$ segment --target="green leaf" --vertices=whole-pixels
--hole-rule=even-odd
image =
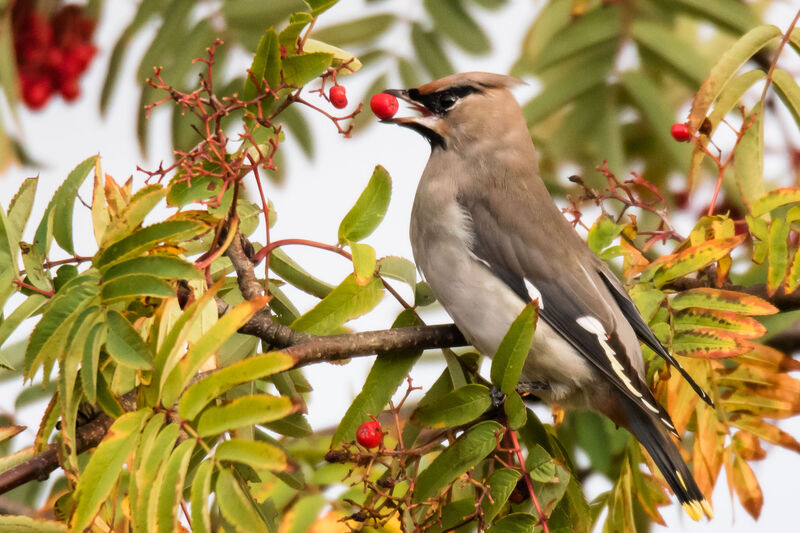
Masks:
[[[266,429],[285,436],[300,438],[311,435],[313,431],[305,416],[299,413],[293,413],[281,419],[263,424]]]
[[[282,65],[285,82],[290,85],[301,87],[321,75],[331,65],[333,58],[331,54],[316,52],[300,55],[288,56],[282,59]]]
[[[202,412],[197,422],[197,432],[202,437],[212,436],[227,431],[246,426],[277,420],[295,411],[296,407],[288,397],[282,396],[278,397],[265,394],[259,395],[250,395],[237,398],[229,403],[218,407],[211,407]]]
[[[163,380],[161,390],[161,400],[163,405],[173,405],[190,381],[203,365],[223,343],[267,303],[268,297],[259,297],[242,303],[231,309],[203,334],[189,349],[186,354]]]
[[[43,305],[48,301],[47,297],[41,294],[33,293],[12,312],[5,317],[0,324],[0,347],[19,326],[22,322],[30,316],[38,312]]]
[[[752,217],[759,217],[779,207],[794,203],[800,202],[800,187],[786,187],[773,190],[758,198],[752,203],[751,210]]]
[[[107,227],[104,233],[104,241],[109,242],[113,242],[124,236],[128,235],[130,231],[139,226],[145,218],[160,201],[164,198],[167,193],[166,189],[157,184],[152,184],[144,187],[135,193],[122,213],[111,222]]]
[[[391,179],[388,173],[382,166],[377,165],[367,185],[353,206],[343,219],[339,227],[338,234],[339,242],[343,244],[349,241],[358,242],[370,235],[377,227],[383,219],[388,208],[391,196]]]
[[[625,224],[617,224],[604,215],[597,219],[590,229],[587,238],[587,243],[592,251],[597,255],[610,245],[620,234],[625,228]]]
[[[425,31],[418,22],[413,22],[411,32],[411,41],[418,59],[423,66],[433,78],[437,79],[448,75],[454,73],[454,68],[447,56],[444,52],[439,38],[436,33]]]
[[[36,232],[34,244],[44,256],[49,249],[51,236],[51,232],[62,249],[71,254],[75,254],[72,238],[72,226],[74,205],[78,189],[85,179],[90,171],[99,161],[98,156],[91,156],[76,166],[69,174],[66,179],[54,194],[46,209],[42,220]],[[53,220],[58,222],[53,224]]]
[[[368,244],[348,242],[352,253],[352,260],[354,268],[354,273],[357,284],[362,286],[368,284],[375,274],[376,264],[376,258],[374,248]]]
[[[748,117],[755,115],[755,119],[742,137],[736,149],[736,156],[734,160],[734,175],[743,203],[749,207],[756,199],[761,197],[764,193],[763,173],[764,169],[764,133],[763,110],[761,101],[748,112]]]
[[[214,472],[214,463],[210,460],[206,460],[199,465],[195,473],[191,489],[191,504],[192,528],[195,533],[211,533],[211,521],[208,506],[212,476]]]
[[[26,178],[15,195],[11,200],[9,204],[7,220],[9,236],[9,241],[13,243],[18,242],[21,238],[31,212],[38,183],[38,178]]]
[[[106,313],[106,320],[108,325],[107,332],[106,349],[111,357],[120,364],[137,370],[152,368],[153,356],[144,340],[128,321],[119,313],[109,308]]]
[[[319,298],[324,298],[335,288],[331,285],[326,283],[316,278],[310,274],[294,261],[281,249],[275,249],[270,255],[270,269],[282,278],[292,285],[305,292]]]
[[[514,393],[507,395],[503,406],[507,419],[508,426],[513,430],[517,430],[525,425],[527,418],[527,409],[524,402],[518,393],[514,392]]]
[[[760,70],[751,70],[737,77],[729,82],[719,96],[712,111],[705,120],[711,125],[711,129],[707,136],[710,138],[724,117],[738,104],[745,93],[756,83],[765,77],[765,72]],[[698,176],[705,153],[698,144],[694,144],[690,165],[688,178],[691,189],[698,180]],[[707,146],[706,137],[701,137],[703,146]]]
[[[316,52],[320,52],[329,54],[333,56],[332,66],[335,68],[346,64],[346,67],[339,71],[338,76],[354,73],[361,69],[362,65],[361,61],[356,57],[348,52],[335,46],[313,39],[306,39],[303,48],[306,53]]]
[[[463,5],[462,0],[425,0],[424,5],[426,10],[430,15],[438,32],[451,40],[462,49],[472,54],[480,54],[488,52],[490,48],[490,42],[481,28],[472,18]]]
[[[421,350],[409,350],[409,351],[378,354],[360,392],[348,408],[331,440],[332,448],[343,442],[354,441],[357,428],[368,419],[368,415],[377,415],[382,412],[385,406],[421,355]],[[398,328],[419,325],[419,319],[413,311],[402,311],[391,327]]]
[[[105,344],[107,336],[107,331],[105,323],[96,323],[88,334],[83,347],[83,352],[80,372],[81,374],[81,381],[86,399],[89,403],[95,403],[97,399],[97,376],[99,369],[99,357],[101,347]]]
[[[792,114],[796,124],[800,127],[800,87],[791,75],[784,70],[776,68],[773,72],[773,83],[777,92],[784,104]]]
[[[534,516],[526,513],[519,512],[515,512],[504,517],[493,524],[487,531],[487,533],[529,533],[533,532],[537,521]]]
[[[315,17],[326,11],[335,5],[339,0],[305,0],[307,4],[312,8],[311,15]]]
[[[50,301],[39,322],[35,327],[30,337],[25,356],[25,377],[31,379],[38,369],[44,363],[46,370],[67,346],[66,338],[74,320],[91,302],[97,294],[98,289],[97,285],[90,283],[75,283],[71,289],[57,295]],[[81,275],[81,280],[89,279],[89,276]]]
[[[121,261],[140,255],[161,243],[174,243],[189,239],[206,230],[208,226],[197,221],[183,220],[169,220],[164,222],[158,223],[139,229],[129,236],[105,248],[95,260],[95,266],[102,268]]]
[[[552,66],[563,62],[566,58],[580,54],[606,42],[620,39],[622,30],[620,15],[618,9],[596,9],[583,16],[576,18],[549,40],[538,54],[532,66],[536,72],[541,72]]]
[[[663,23],[652,22],[642,19],[636,19],[633,23],[631,30],[634,41],[641,47],[656,55],[681,78],[689,82],[691,88],[697,87],[704,81],[709,70],[709,66],[704,58],[696,52],[694,47],[676,38],[674,33],[665,28]]]
[[[592,62],[581,69],[579,77],[569,76],[547,86],[531,100],[523,106],[523,113],[529,126],[540,122],[551,115],[564,109],[567,104],[580,96],[605,84],[605,80],[609,69],[605,62]]]
[[[12,238],[12,231],[7,220],[2,208],[0,206],[0,305],[4,304],[9,295],[17,289],[11,284],[18,276],[17,256],[19,249],[18,240]]]
[[[674,114],[669,108],[665,108],[663,90],[643,73],[636,71],[627,71],[621,75],[620,79],[625,90],[639,109],[659,143],[661,149],[670,155],[673,163],[685,172],[687,168],[686,162],[690,149],[688,145],[675,142],[670,133],[670,128],[674,121]]]
[[[106,271],[103,277],[106,282],[118,277],[130,275],[147,275],[167,279],[204,279],[203,271],[197,269],[193,264],[174,256],[160,256],[155,255],[135,258],[124,262],[117,263]]]
[[[696,16],[701,19],[710,21],[725,29],[737,34],[745,33],[753,27],[759,18],[750,5],[742,3],[736,0],[658,0],[670,10],[677,9]]]
[[[714,359],[732,357],[746,353],[752,350],[752,344],[733,333],[718,329],[696,327],[695,329],[686,331],[677,331],[673,337],[672,352],[676,355],[691,357]]]
[[[486,484],[489,488],[489,492],[491,499],[485,497],[481,503],[485,521],[490,523],[506,503],[522,475],[520,471],[507,468],[500,468],[492,473],[487,479]]]
[[[345,322],[369,312],[379,303],[383,296],[383,286],[379,278],[373,278],[366,286],[360,286],[356,281],[355,276],[351,274],[327,296],[313,308],[293,322],[290,327],[296,331],[310,333],[316,335],[326,335],[337,331]]]
[[[713,103],[741,66],[763,48],[781,36],[781,29],[771,25],[763,25],[752,29],[729,48],[723,54],[712,68],[708,76],[701,86],[694,99],[689,116],[690,129],[694,131],[699,129]]]
[[[102,504],[106,502],[122,472],[124,463],[139,441],[139,432],[146,418],[150,412],[149,408],[124,414],[114,422],[103,440],[91,456],[87,465],[77,483],[75,498],[77,504],[70,524],[74,531],[83,531],[90,526]]]
[[[0,515],[0,529],[6,533],[67,533],[68,529],[65,523],[25,516],[4,515]]]
[[[254,506],[254,503],[236,479],[230,469],[225,468],[220,470],[216,481],[215,490],[216,497],[222,516],[235,528],[238,533],[250,533],[267,532],[267,527]]]
[[[281,533],[306,533],[310,531],[323,507],[328,503],[325,497],[319,494],[301,497],[292,508],[293,516],[282,524]]]
[[[189,387],[182,395],[178,407],[178,413],[182,419],[193,420],[210,401],[236,385],[260,379],[265,377],[291,368],[293,361],[292,356],[279,352],[269,352],[256,355],[233,364],[225,368],[218,370]]]
[[[103,283],[101,293],[104,303],[116,300],[131,298],[135,299],[140,297],[169,298],[175,296],[175,291],[171,285],[158,277],[150,275],[138,274],[134,274],[115,278],[110,281]]]
[[[410,287],[412,291],[415,290],[417,282],[417,272],[414,263],[405,258],[396,256],[386,256],[377,261],[378,274],[383,278],[388,278],[404,282]]]
[[[439,399],[419,407],[412,413],[412,421],[419,425],[435,428],[445,428],[459,426],[467,423],[479,417],[491,406],[492,401],[487,387],[477,384],[470,384],[458,388]]]
[[[265,442],[233,438],[223,442],[216,448],[214,456],[219,460],[242,463],[250,466],[257,471],[265,470],[278,471],[286,469],[288,464],[286,454],[278,447]]]
[[[693,307],[725,311],[730,311],[748,315],[771,315],[777,313],[778,309],[766,300],[753,295],[733,291],[710,288],[697,288],[679,293],[668,303],[672,309],[678,310]]]
[[[394,14],[384,13],[369,16],[359,19],[331,26],[317,30],[312,33],[314,39],[340,47],[364,43],[372,40],[382,35],[396,22],[397,18]]]
[[[484,421],[475,425],[467,431],[435,458],[427,468],[420,473],[417,479],[413,501],[419,503],[436,496],[450,483],[471,468],[475,466],[494,450],[497,443],[497,434],[502,431],[502,426],[495,421]]]
[[[789,266],[788,245],[787,241],[791,225],[782,219],[776,217],[771,223],[769,237],[769,251],[768,256],[769,260],[767,280],[767,292],[771,297],[783,283]]]
[[[278,41],[278,36],[274,29],[269,28],[261,38],[256,51],[242,90],[242,101],[248,101],[254,99],[259,93],[259,87],[262,91],[268,88],[275,90],[280,84],[280,74],[282,66]],[[268,113],[274,102],[273,98],[268,97],[261,100],[262,113]],[[254,105],[247,109],[251,114],[257,112],[258,107]],[[253,79],[259,84],[258,88]],[[266,87],[262,86],[265,81]]]
[[[500,344],[492,360],[491,371],[491,382],[507,395],[514,393],[521,374],[524,363],[530,351],[538,317],[538,303],[532,302],[527,304],[511,325]]]
[[[159,492],[157,510],[158,514],[156,522],[159,531],[178,531],[178,517],[177,512],[183,500],[184,483],[191,456],[196,444],[194,439],[189,438],[176,447],[165,466],[164,474],[158,487]]]

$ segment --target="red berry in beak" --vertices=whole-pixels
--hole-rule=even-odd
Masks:
[[[397,113],[399,106],[397,99],[394,95],[383,93],[372,95],[370,102],[370,108],[376,116],[382,120],[385,120],[393,117]]]

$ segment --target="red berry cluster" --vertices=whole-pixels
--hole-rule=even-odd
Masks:
[[[79,77],[87,68],[96,52],[96,47],[90,42],[97,21],[85,16],[83,8],[75,4],[64,5],[50,16],[35,10],[35,2],[31,0],[17,0],[14,4],[12,18],[14,44],[23,100],[30,109],[40,109],[44,107],[53,93],[59,92],[66,101],[73,101],[80,96]]]

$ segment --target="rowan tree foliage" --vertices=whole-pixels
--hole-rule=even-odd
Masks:
[[[129,44],[145,26],[159,26],[140,63],[139,140],[146,144],[149,114],[165,107],[172,116],[174,159],[123,183],[102,171],[99,155],[80,161],[51,198],[37,197],[37,178],[29,178],[0,213],[0,341],[4,380],[26,380],[24,395],[49,399],[41,422],[5,415],[0,435],[0,491],[17,511],[0,517],[3,531],[385,531],[641,531],[663,521],[658,509],[672,501],[664,481],[634,438],[597,414],[553,409],[553,423],[535,416],[515,387],[537,325],[537,307],[526,306],[482,375],[481,360],[454,326],[426,326],[421,315],[436,302],[409,258],[379,257],[365,240],[380,225],[391,197],[391,177],[379,164],[339,226],[337,243],[269,236],[281,206],[270,203],[271,190],[292,179],[292,164],[281,157],[284,142],[298,142],[310,156],[314,137],[355,134],[370,120],[356,101],[339,113],[326,102],[331,86],[347,86],[348,75],[372,77],[363,100],[396,80],[406,86],[453,72],[450,48],[477,55],[488,50],[495,30],[477,22],[488,9],[515,9],[505,0],[425,0],[418,19],[389,10],[331,26],[326,19],[337,0],[228,1],[209,7],[186,0],[143,0],[113,49],[100,105],[105,110]],[[800,381],[795,379],[800,276],[800,151],[789,139],[765,140],[766,124],[800,127],[800,86],[782,62],[800,51],[799,16],[781,28],[761,24],[755,7],[734,0],[550,1],[533,20],[513,73],[538,78],[543,89],[523,106],[549,182],[594,252],[614,266],[652,330],[715,401],[715,410],[704,404],[682,378],[645,347],[648,380],[682,436],[680,446],[708,499],[724,467],[731,490],[751,516],[758,517],[764,499],[750,463],[766,458],[763,442],[800,452],[800,443],[776,424],[800,413]],[[336,428],[317,430],[306,421],[309,384],[301,368],[376,354],[371,371]],[[314,264],[297,264],[289,245],[315,246],[352,262],[353,273],[334,283]],[[415,400],[417,387],[407,375],[426,349],[435,349],[448,364],[440,377]],[[404,310],[382,330],[359,332],[346,327],[349,320],[371,313],[383,298],[396,298]],[[96,248],[89,256],[75,253],[73,210],[89,209]],[[589,503],[580,483],[591,473],[611,479],[612,488]],[[404,33],[412,42],[413,58],[384,48],[387,32]],[[777,179],[764,170],[765,151],[775,152],[792,174]],[[682,144],[669,134],[679,106],[691,101]],[[9,104],[16,105],[16,75],[5,68],[1,81]],[[332,127],[312,133],[304,116],[321,112]],[[39,424],[34,442],[9,446],[25,426]],[[309,309],[295,303],[291,286],[317,299]],[[563,163],[578,164],[582,172],[564,186]],[[235,70],[237,49],[252,52],[252,63]],[[34,201],[48,204],[41,221],[29,220]],[[6,343],[15,330],[33,325],[27,339]],[[92,179],[91,198],[78,202],[77,190]],[[394,286],[407,283],[415,299],[407,303]],[[576,467],[576,450],[588,456],[589,467]],[[369,421],[372,435],[355,437],[359,426]],[[152,210],[167,205],[169,214],[153,219]],[[633,46],[637,62],[619,59]]]

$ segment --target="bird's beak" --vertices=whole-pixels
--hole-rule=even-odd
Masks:
[[[394,124],[414,130],[428,140],[432,147],[445,147],[445,137],[441,118],[429,110],[426,106],[412,98],[409,90],[388,89],[383,92],[394,96],[410,105],[411,109],[419,113],[418,115],[396,117],[384,120],[381,122]]]
[[[404,89],[388,89],[381,92],[392,95],[410,105],[413,110],[419,112],[419,116],[395,117],[381,121],[409,127],[416,124],[427,128],[431,128],[431,119],[435,118],[433,114],[423,105],[413,100],[409,95],[409,91]]]

